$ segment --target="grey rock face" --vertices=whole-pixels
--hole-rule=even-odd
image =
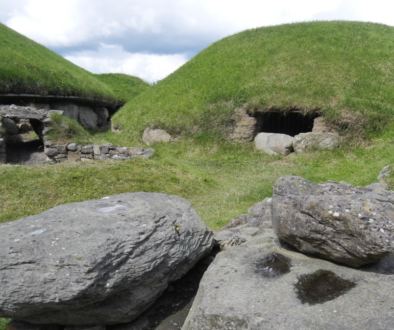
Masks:
[[[98,107],[95,111],[95,112],[97,115],[97,126],[101,128],[106,127],[108,122],[109,114],[108,110],[104,107]]]
[[[255,143],[256,149],[261,150],[269,154],[274,154],[272,155],[280,154],[285,156],[293,151],[293,142],[294,138],[288,135],[283,134],[269,133],[258,133],[255,138]]]
[[[58,206],[42,213],[12,222],[0,224],[0,229],[3,238],[0,242],[0,282],[2,290],[0,297],[0,316],[37,324],[96,325],[117,324],[131,321],[153,303],[167,287],[169,283],[181,277],[202,257],[209,253],[213,244],[213,234],[199,218],[189,202],[179,197],[153,193],[133,193],[118,195],[101,199]]]
[[[339,146],[340,141],[340,137],[338,135],[329,133],[302,133],[295,136],[294,139],[293,146],[294,150],[297,154],[301,154],[316,149],[331,149]]]
[[[244,243],[256,235],[262,233],[267,228],[272,228],[271,215],[271,198],[266,198],[261,202],[257,203],[248,209],[248,214],[244,214],[231,219],[229,223],[214,235],[215,244],[219,246],[223,250],[233,246],[236,246]]]
[[[277,245],[275,236],[272,230],[267,229],[264,233],[241,245],[226,250],[218,254],[204,275],[192,307],[182,330],[264,330],[291,330],[295,329],[310,330],[324,329],[347,330],[373,329],[388,330],[393,328],[394,316],[392,309],[392,291],[394,287],[394,261],[384,260],[391,268],[391,272],[386,272],[379,262],[374,269],[353,269],[284,249]],[[315,278],[309,282],[304,280],[313,274]],[[327,276],[337,281],[327,281]]]
[[[362,188],[343,183],[329,182],[322,184],[311,183],[300,177],[285,176],[278,179],[275,184],[271,205],[273,227],[279,238],[292,245],[302,252],[315,255],[326,259],[356,267],[376,261],[394,251],[394,192],[390,191]]]
[[[4,117],[2,121],[2,125],[8,135],[14,135],[19,134],[19,129],[15,121],[9,118]]]
[[[391,165],[388,165],[384,167],[380,172],[377,178],[379,180],[383,180],[391,176],[392,174],[392,169]]]
[[[91,108],[83,106],[79,106],[78,109],[79,113],[78,116],[78,120],[83,127],[86,128],[97,128],[98,126],[98,117],[97,115]]]
[[[60,103],[55,103],[51,105],[51,108],[55,110],[63,110],[64,112],[64,116],[65,116],[71,119],[76,120],[78,121],[79,109],[79,108],[76,104],[67,102],[58,102]]]
[[[142,140],[148,145],[150,145],[159,142],[169,142],[171,139],[171,135],[169,134],[165,131],[161,129],[154,129],[146,128],[143,133]]]

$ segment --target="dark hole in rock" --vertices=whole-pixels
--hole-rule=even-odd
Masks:
[[[166,291],[162,295],[150,308],[133,321],[129,323],[110,326],[107,326],[107,330],[177,330],[181,329],[191,307],[198,290],[199,284],[203,275],[214,258],[221,249],[213,249],[211,255],[201,260],[184,276],[180,279],[170,284]]]
[[[269,255],[260,261],[256,262],[256,273],[257,273],[265,277],[273,278],[275,277],[279,277],[290,272],[291,264],[291,260],[283,255],[276,253],[274,253]]]
[[[6,151],[6,162],[9,164],[44,164],[46,160],[46,156],[44,152],[43,142],[37,137],[32,136],[32,134],[28,133],[27,134],[23,134],[5,137]]]
[[[305,275],[301,275],[298,279],[298,281],[295,285],[295,287],[298,299],[303,303],[307,303],[311,305],[320,304],[334,299],[342,295],[343,295],[356,286],[355,283],[341,278],[331,271],[321,269],[311,274]]]
[[[285,113],[281,112],[257,112],[252,116],[256,118],[259,132],[272,133],[278,133],[293,136],[297,135],[301,133],[312,132],[314,121],[319,115],[315,113],[304,115],[299,112],[294,111]]]

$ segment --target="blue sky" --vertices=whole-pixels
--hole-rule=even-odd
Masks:
[[[390,0],[318,0],[259,0],[111,0],[0,0],[0,22],[53,50],[78,65],[94,73],[119,72],[137,76],[149,82],[153,82],[162,79],[182,65],[196,54],[217,40],[240,31],[250,28],[287,23],[318,20],[351,20],[375,22],[394,26],[394,1]]]

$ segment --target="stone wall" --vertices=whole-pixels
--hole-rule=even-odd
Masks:
[[[84,162],[87,161],[111,159],[118,160],[126,160],[133,159],[137,157],[143,157],[148,158],[156,151],[151,148],[146,149],[134,147],[116,147],[109,143],[105,144],[99,144],[79,145],[75,143],[61,144],[55,144],[49,141],[45,141],[45,147],[44,151],[47,157],[47,163],[57,163],[67,161],[80,161]]]

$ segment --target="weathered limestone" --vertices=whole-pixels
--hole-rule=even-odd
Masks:
[[[133,320],[154,302],[167,287],[169,283],[180,278],[201,258],[209,253],[213,245],[213,235],[197,214],[188,201],[179,197],[161,194],[140,192],[113,196],[91,201],[61,205],[37,215],[6,223],[0,224],[0,229],[3,238],[0,242],[0,282],[2,290],[0,297],[0,317],[38,324],[87,325],[103,325],[124,323]]]
[[[256,135],[255,140],[256,149],[261,150],[269,154],[275,155],[280,154],[285,156],[289,154],[293,151],[293,142],[294,138],[288,135],[283,134],[271,133],[260,133]]]
[[[300,177],[285,176],[278,179],[275,183],[271,206],[273,226],[278,237],[282,240],[295,247],[300,251],[326,259],[356,267],[369,263],[373,263],[386,256],[394,250],[394,192],[381,189],[353,187],[352,185],[344,183],[329,182],[322,184],[311,183]]]
[[[244,214],[231,219],[229,223],[214,235],[215,244],[224,250],[230,247],[242,244],[248,241],[253,237],[261,233],[268,228],[272,228],[271,215],[271,198],[267,198],[262,201],[252,206],[248,210],[248,214]]]
[[[230,139],[236,141],[244,141],[248,142],[253,141],[257,132],[258,128],[258,124],[256,118],[250,116],[245,108],[240,108],[235,111],[231,119],[235,121],[234,132],[230,135]]]
[[[287,330],[298,329],[309,330],[324,329],[347,330],[374,329],[385,330],[393,329],[394,315],[392,308],[394,284],[394,255],[382,260],[372,268],[360,270],[342,266],[286,249],[278,245],[272,229],[268,229],[263,233],[258,235],[241,245],[230,248],[218,254],[204,275],[196,297],[182,330],[258,330],[266,329]]]
[[[294,137],[293,147],[296,154],[300,154],[317,149],[331,149],[339,146],[340,141],[340,137],[336,134],[328,133],[302,133]]]
[[[165,131],[161,129],[154,129],[146,128],[143,133],[142,140],[148,145],[149,145],[160,142],[170,142],[171,140],[171,135],[169,134]]]

